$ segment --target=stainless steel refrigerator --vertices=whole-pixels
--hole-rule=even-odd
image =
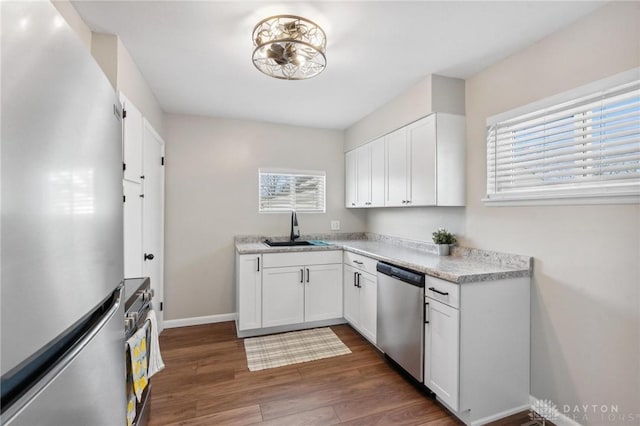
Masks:
[[[25,2],[0,2],[1,12],[1,238],[1,423],[5,425],[51,426],[126,425],[123,306],[121,284],[123,276],[122,185],[122,138],[119,105],[113,88],[86,48],[49,1]]]

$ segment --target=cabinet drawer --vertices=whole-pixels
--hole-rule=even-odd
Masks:
[[[267,253],[263,255],[263,268],[304,265],[329,264],[342,263],[342,255],[341,251],[309,251],[307,252],[275,253]]]
[[[376,275],[377,273],[376,268],[377,260],[364,256],[355,253],[344,251],[343,256],[343,260],[344,264],[349,265],[359,270],[370,273]]]
[[[459,309],[460,305],[459,296],[459,291],[460,289],[459,284],[449,282],[434,277],[426,276],[425,279],[425,296],[439,301],[455,308]]]

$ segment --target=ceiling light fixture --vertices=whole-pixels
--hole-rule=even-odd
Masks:
[[[302,17],[291,15],[276,15],[260,21],[253,30],[253,42],[255,48],[253,52],[253,62],[257,69],[269,76],[281,79],[294,80],[308,79],[321,73],[326,68],[326,36],[322,28],[313,22]]]

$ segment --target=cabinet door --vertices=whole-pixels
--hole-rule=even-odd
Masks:
[[[134,182],[141,182],[142,170],[143,123],[143,118],[141,113],[124,95],[120,94],[120,99],[126,112],[126,116],[123,122],[123,163],[125,164],[124,173],[124,179]]]
[[[407,126],[407,132],[409,167],[409,173],[407,199],[409,205],[426,206],[431,206],[436,205],[436,127],[435,114],[433,114]],[[460,173],[464,173],[461,169]]]
[[[124,180],[123,185],[124,196],[123,213],[124,253],[124,278],[135,278],[143,276],[142,267],[143,260],[142,237],[142,200],[141,196],[142,192],[141,184]]]
[[[375,140],[370,143],[371,171],[371,195],[370,197],[371,207],[377,207],[384,206],[385,198],[385,148],[384,137]]]
[[[356,207],[357,199],[357,154],[356,150],[346,152],[345,157],[345,206],[348,208]]]
[[[356,192],[357,190],[356,203],[358,207],[369,207],[371,204],[371,154],[370,145],[367,144],[356,149],[357,165],[357,177]]]
[[[387,173],[386,177],[385,206],[402,206],[406,205],[407,197],[407,181],[408,177],[407,162],[407,128],[401,128],[385,136],[386,164]]]
[[[290,324],[302,323],[304,320],[304,266],[296,267],[267,268],[263,269],[262,286],[262,311],[263,327],[269,327]]]
[[[459,311],[451,307],[432,299],[428,299],[427,314],[425,329],[425,385],[428,387],[454,411],[458,411],[459,393]]]
[[[305,322],[339,318],[343,317],[342,275],[342,264],[332,264],[330,265],[321,265],[307,266],[305,270]]]
[[[359,301],[359,290],[356,286],[356,269],[348,265],[344,265],[343,280],[344,310],[344,318],[355,327],[358,327],[360,314]]]
[[[244,330],[262,328],[262,287],[260,265],[260,254],[254,255],[238,255],[236,258],[236,271],[238,308],[238,330]]]
[[[359,279],[360,305],[360,330],[363,335],[374,344],[376,344],[377,326],[377,277],[378,276],[366,273],[360,273]]]

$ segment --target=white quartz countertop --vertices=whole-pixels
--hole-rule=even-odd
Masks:
[[[378,240],[339,240],[337,241],[327,241],[330,245],[322,246],[270,247],[260,242],[236,242],[236,249],[239,254],[257,254],[312,251],[333,250],[345,250],[420,272],[455,283],[463,283],[494,280],[518,277],[528,277],[531,273],[530,261],[526,266],[521,260],[522,256],[517,256],[492,252],[483,252],[480,256],[479,251],[466,249],[454,250],[453,256],[438,256],[427,251]],[[519,262],[509,262],[514,257],[518,258]]]

